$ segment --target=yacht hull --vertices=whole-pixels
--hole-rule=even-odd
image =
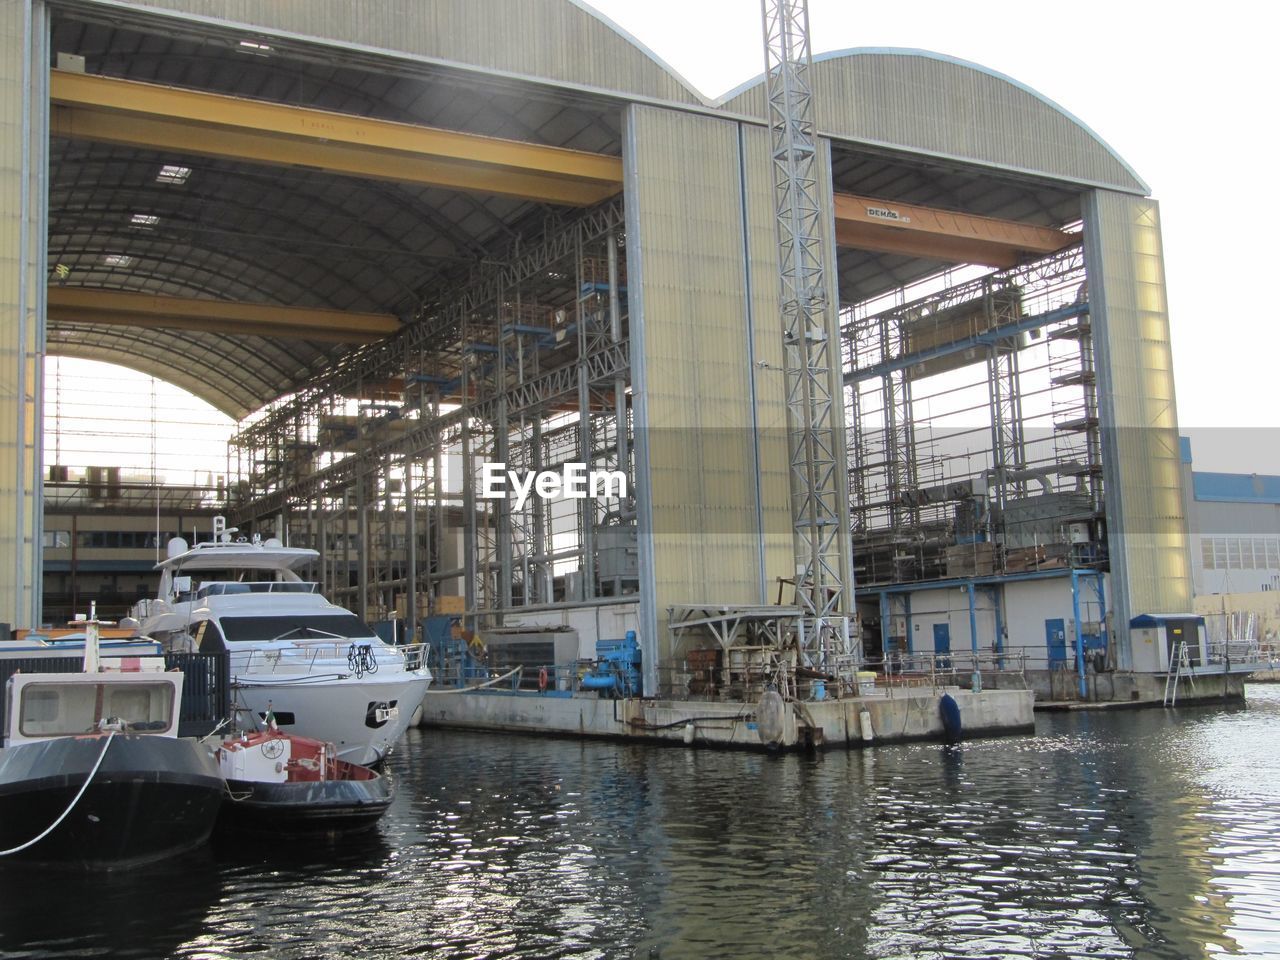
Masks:
[[[335,744],[338,759],[362,765],[376,763],[384,758],[406,730],[430,683],[430,676],[411,673],[365,675],[361,678],[311,675],[300,675],[293,678],[251,673],[234,676],[232,682],[235,697],[260,721],[270,708],[281,731]]]
[[[0,860],[72,869],[99,870],[122,869],[175,856],[202,845],[209,837],[221,804],[225,785],[209,749],[195,740],[143,735],[116,734],[103,755],[104,736],[66,737],[0,748],[0,849],[7,850],[25,843],[44,831],[73,801],[101,754],[103,763],[69,814],[51,833],[27,849]]]

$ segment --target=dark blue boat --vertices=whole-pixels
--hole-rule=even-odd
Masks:
[[[0,865],[12,861],[51,866],[97,870],[121,869],[177,855],[203,844],[212,830],[225,788],[210,749],[195,739],[177,737],[183,675],[164,671],[162,657],[154,670],[143,660],[130,671],[14,675],[8,680],[5,738],[0,753]]]

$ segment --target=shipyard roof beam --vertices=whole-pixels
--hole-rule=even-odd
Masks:
[[[836,237],[839,246],[880,253],[899,254],[949,262],[979,264],[1002,268],[1011,267],[1029,258],[1037,258],[1079,243],[1080,235],[1048,227],[846,194],[836,194],[835,199]]]
[[[48,292],[48,316],[51,321],[192,330],[206,332],[342,343],[365,343],[379,340],[399,330],[402,324],[392,315],[154,295],[84,287],[51,287]]]
[[[50,78],[51,134],[57,136],[288,166],[300,166],[336,174],[409,183],[572,206],[590,206],[622,190],[622,166],[618,157],[179,88],[54,70]]]

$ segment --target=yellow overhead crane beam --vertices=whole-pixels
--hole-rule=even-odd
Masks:
[[[179,329],[240,335],[346,343],[364,343],[378,340],[401,329],[400,321],[392,315],[153,295],[94,288],[54,286],[48,289],[48,317],[50,321]]]
[[[590,206],[622,190],[622,162],[616,157],[167,86],[54,70],[51,75],[51,135],[270,164],[305,167],[343,175],[411,183],[574,206]]]
[[[960,263],[971,263],[1003,268],[1012,267],[1028,257],[1044,256],[1078,243],[1081,236],[1052,228],[846,194],[837,194],[835,198],[836,238],[838,246]]]

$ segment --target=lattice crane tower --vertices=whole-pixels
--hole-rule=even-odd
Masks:
[[[765,40],[767,108],[772,140],[784,347],[784,373],[787,408],[791,508],[796,575],[796,602],[804,612],[799,633],[801,653],[810,663],[833,671],[850,652],[849,621],[845,608],[847,564],[842,556],[841,525],[847,523],[843,461],[836,404],[843,402],[831,365],[840,365],[839,344],[832,341],[825,271],[825,248],[815,125],[809,78],[811,68],[807,0],[762,0]]]

